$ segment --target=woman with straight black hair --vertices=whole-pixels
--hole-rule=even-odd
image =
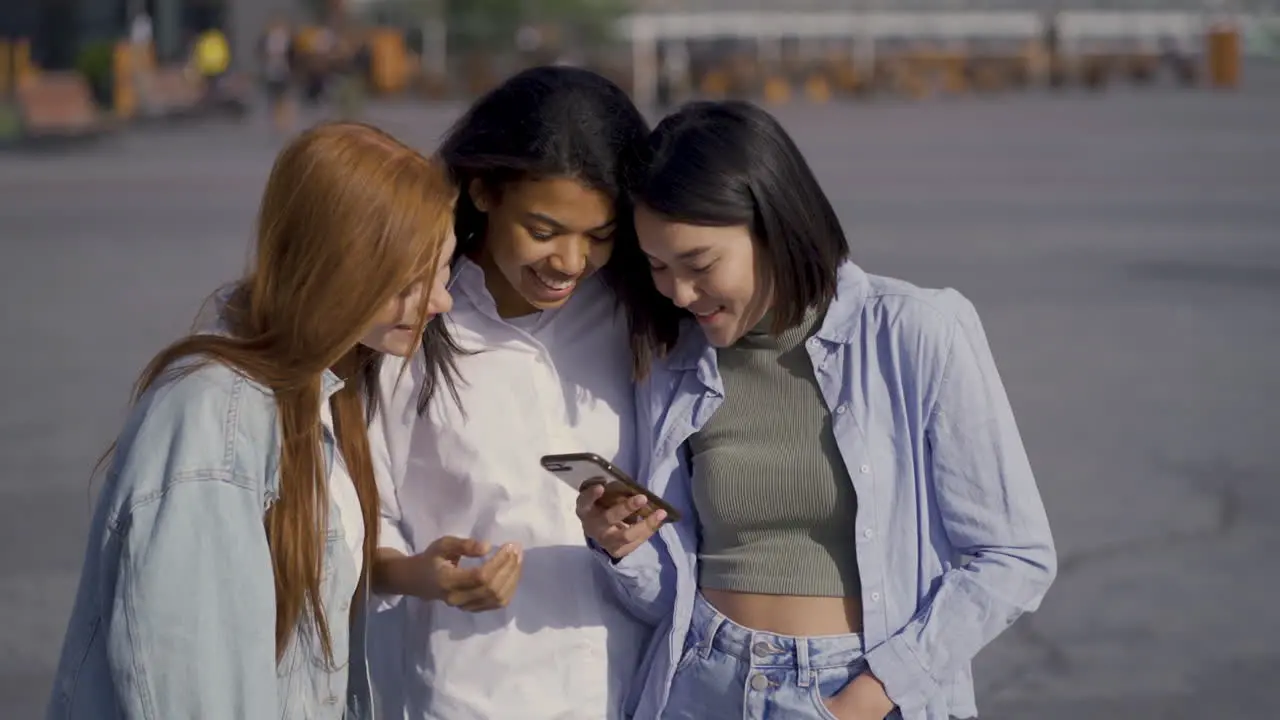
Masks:
[[[454,308],[438,330],[429,330],[406,374],[387,367],[380,414],[373,419],[372,444],[381,455],[382,544],[375,564],[374,589],[387,597],[373,654],[375,683],[385,711],[396,717],[452,720],[618,718],[649,629],[623,607],[600,571],[572,511],[575,491],[540,466],[543,454],[591,452],[633,473],[641,453],[635,444],[633,374],[644,371],[662,331],[649,307],[671,308],[654,289],[635,238],[629,194],[644,157],[649,126],[621,89],[597,74],[569,67],[540,67],[517,74],[480,100],[449,131],[439,151],[460,190],[455,217]]]
[[[663,121],[651,136],[652,164],[638,188],[636,226],[656,287],[686,315],[681,335],[660,361],[637,391],[643,480],[683,514],[680,522],[660,527],[625,522],[631,507],[604,507],[596,488],[582,493],[577,507],[585,532],[600,546],[614,582],[638,613],[663,618],[643,671],[634,717],[711,720],[756,717],[937,720],[976,715],[970,663],[975,654],[1024,612],[1036,609],[1056,574],[1056,555],[1042,502],[982,326],[971,303],[954,290],[930,290],[866,273],[849,259],[849,247],[835,213],[795,144],[772,116],[749,103],[693,103]]]

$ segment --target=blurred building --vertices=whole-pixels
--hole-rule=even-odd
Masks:
[[[929,11],[991,11],[995,10],[1086,11],[1179,11],[1224,10],[1239,12],[1280,11],[1280,0],[634,0],[633,5],[639,10],[647,12],[775,11],[856,11],[873,10],[896,11],[916,10]]]
[[[128,36],[133,18],[142,13],[148,15],[158,58],[163,62],[184,58],[195,35],[210,27],[222,27],[232,44],[235,64],[245,63],[253,57],[258,37],[269,18],[281,14],[296,19],[312,16],[318,0],[0,0],[0,36],[30,39],[33,60],[42,67],[49,69],[73,68],[80,52],[93,43],[118,40]]]

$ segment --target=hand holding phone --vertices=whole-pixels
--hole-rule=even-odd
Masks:
[[[651,506],[644,494],[610,495],[607,486],[602,482],[586,484],[578,497],[576,511],[586,535],[616,560],[621,560],[645,542],[669,519],[665,510]]]
[[[659,510],[665,511],[668,521],[679,521],[680,513],[660,497],[635,481],[624,471],[594,453],[574,453],[542,456],[541,465],[580,494],[592,484],[604,484],[601,499],[605,505],[612,506],[622,499],[640,495],[647,498],[647,503],[638,509],[644,518]]]
[[[583,525],[584,533],[616,559],[620,559],[648,540],[664,522],[679,521],[679,513],[661,498],[634,481],[623,471],[597,455],[589,453],[544,456],[541,460],[543,467],[578,491],[577,514]]]

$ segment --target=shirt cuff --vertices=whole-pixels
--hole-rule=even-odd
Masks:
[[[650,541],[644,543],[622,558],[615,558],[593,540],[587,538],[588,547],[592,549],[596,558],[611,571],[630,578],[638,577],[643,568],[650,567],[659,560],[657,552]]]
[[[937,691],[937,685],[902,636],[897,635],[868,652],[866,658],[871,671],[884,687],[887,695],[901,710],[904,716],[910,716],[927,705],[930,697]]]

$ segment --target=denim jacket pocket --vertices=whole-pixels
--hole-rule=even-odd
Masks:
[[[324,555],[322,565],[321,585],[328,585],[335,571],[335,560],[340,552],[344,551],[345,537],[340,527],[331,526],[327,530],[325,538]]]

